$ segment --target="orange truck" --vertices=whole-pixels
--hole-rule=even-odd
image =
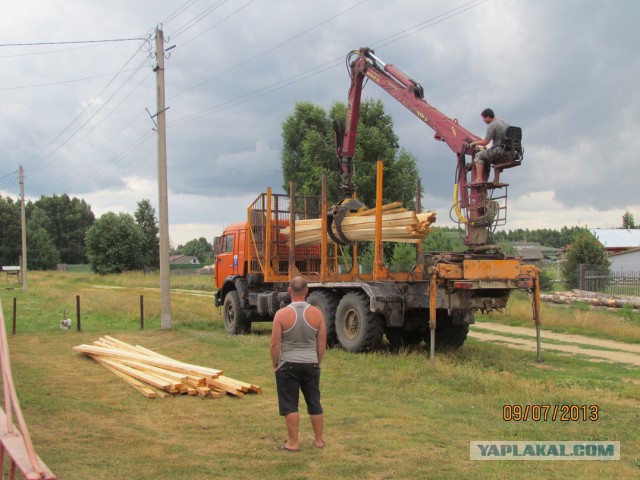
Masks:
[[[323,236],[321,244],[295,247],[295,223],[297,219],[319,218],[326,228],[328,206],[325,196],[296,198],[292,184],[291,195],[263,193],[248,207],[247,221],[227,226],[214,242],[215,258],[216,306],[223,307],[224,329],[231,334],[248,333],[253,322],[271,321],[276,311],[291,300],[286,292],[288,283],[293,276],[302,275],[307,279],[310,291],[308,302],[319,307],[325,316],[329,344],[339,344],[348,351],[361,352],[377,348],[385,337],[394,349],[417,344],[424,340],[443,347],[458,347],[463,345],[476,311],[489,312],[504,308],[512,291],[518,289],[534,292],[534,300],[538,291],[538,271],[535,266],[522,264],[520,259],[499,253],[421,252],[418,246],[415,266],[403,272],[391,272],[382,259],[382,227],[376,226],[375,249],[377,253],[371,272],[363,273],[358,264],[357,245],[350,246],[349,262],[345,261],[343,246],[331,241],[328,235]],[[381,218],[382,205],[378,194],[376,218]],[[381,193],[382,162],[378,164],[379,189]],[[281,233],[285,229],[291,232],[290,237]]]
[[[246,221],[228,226],[214,242],[216,294],[215,305],[223,308],[225,329],[229,334],[248,333],[253,322],[270,321],[277,310],[288,303],[287,284],[294,275],[303,275],[309,284],[308,302],[321,308],[326,321],[329,344],[339,344],[348,351],[359,352],[377,348],[385,337],[394,349],[428,340],[432,355],[436,346],[459,347],[464,343],[476,312],[490,312],[503,309],[512,291],[520,289],[531,292],[539,345],[539,271],[534,265],[523,265],[519,258],[508,256],[490,242],[492,232],[506,221],[507,185],[487,182],[487,170],[480,179],[472,167],[476,151],[472,142],[480,139],[426,102],[421,85],[394,67],[383,62],[367,47],[348,54],[351,82],[346,124],[336,126],[336,152],[342,175],[342,190],[347,198],[329,207],[324,177],[321,197],[296,197],[293,183],[289,195],[262,193],[248,208]],[[454,219],[465,227],[467,252],[423,252],[417,244],[415,266],[403,272],[390,271],[384,263],[382,232],[382,162],[378,162],[374,247],[375,257],[372,272],[363,272],[358,261],[358,245],[342,231],[341,221],[362,206],[356,199],[352,179],[352,160],[355,150],[360,101],[364,78],[382,88],[436,132],[435,139],[446,143],[455,154],[457,162],[454,190]],[[501,143],[492,147],[493,167],[496,171],[519,166],[523,157],[520,128],[510,127]],[[295,246],[295,220],[320,218],[322,234],[319,245]]]

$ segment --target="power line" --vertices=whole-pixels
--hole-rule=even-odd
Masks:
[[[169,126],[175,126],[201,118],[238,105],[273,92],[324,72],[342,63],[344,57],[339,57],[295,75],[291,76],[267,86],[236,98],[194,113],[173,121]],[[455,8],[421,23],[385,38],[371,44],[374,45],[394,37],[401,36],[380,46],[382,47],[431,27],[445,20],[455,16],[490,0],[481,0],[478,4],[477,0]],[[416,30],[414,30],[418,27],[422,27]]]
[[[84,81],[116,75],[120,73],[126,73],[137,70],[137,69],[131,69],[120,71],[120,72],[104,74],[86,77],[80,78],[47,83],[26,85],[21,86],[9,87],[0,88],[0,91],[20,90],[21,89],[33,88],[51,86]]]
[[[166,24],[168,23],[178,16],[191,6],[199,0],[191,0],[182,5],[183,6],[178,9],[171,14],[161,23]]]
[[[71,48],[67,48],[52,50],[42,51],[36,52],[24,53],[5,55],[0,55],[0,59],[7,58],[22,57],[27,56],[42,55],[65,52],[84,49],[92,48],[96,48],[102,45],[88,45],[79,47]]]
[[[125,63],[121,68],[105,86],[65,128],[43,149],[43,153],[52,145],[90,108],[100,96],[116,79],[123,72],[125,68],[140,51],[144,44],[144,42]],[[99,111],[113,98],[113,94],[109,99],[100,106],[98,110],[69,137],[63,143],[59,145],[45,156],[45,158],[49,157],[59,150],[75,136],[78,132],[81,129],[99,113]],[[146,58],[134,71],[134,72],[125,82],[129,81],[138,70],[143,66],[146,61]],[[117,93],[124,85],[124,84],[115,92]],[[149,39],[145,39],[146,42]]]
[[[251,4],[255,2],[255,0],[250,0],[245,4],[240,7],[213,25],[210,26],[194,37],[182,44],[180,48],[181,48],[208,32],[210,30],[216,27],[231,17],[235,15],[245,8]],[[171,38],[175,38],[174,34]]]
[[[299,33],[276,45],[265,50],[258,54],[251,57],[246,60],[239,63],[234,66],[199,83],[168,98],[173,99],[181,95],[201,86],[226,74],[262,56],[275,50],[325,24],[346,13],[367,2],[369,0],[362,0],[362,1],[319,23]],[[244,6],[246,6],[256,0],[252,0]],[[188,43],[198,37],[193,37]],[[186,43],[182,45],[182,47],[187,44]]]
[[[0,47],[14,47],[50,45],[82,44],[95,43],[111,43],[115,42],[136,41],[146,40],[144,37],[133,37],[131,38],[110,39],[94,40],[70,41],[48,42],[17,43],[9,44],[0,44]]]
[[[177,29],[171,37],[174,39],[194,26],[216,10],[221,6],[229,0],[218,0],[218,2],[209,7],[203,11],[194,18],[186,23],[182,26]]]

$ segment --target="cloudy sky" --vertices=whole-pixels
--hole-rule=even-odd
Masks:
[[[638,58],[640,3],[634,0],[205,0],[148,1],[26,0],[4,3],[0,29],[0,194],[18,198],[17,166],[25,167],[27,200],[62,193],[85,199],[97,216],[109,211],[135,212],[138,201],[147,197],[158,210],[156,139],[150,114],[156,112],[153,46],[152,38],[155,25],[162,24],[171,55],[166,61],[167,131],[170,235],[174,246],[203,235],[210,240],[225,224],[246,219],[246,206],[268,186],[282,192],[280,166],[281,126],[298,101],[309,101],[328,109],[334,101],[346,102],[349,83],[344,61],[348,51],[369,45],[381,57],[424,85],[425,100],[481,137],[486,129],[478,114],[489,105],[501,118],[522,127],[526,152],[522,167],[505,171],[501,178],[509,184],[509,228],[559,228],[563,226],[618,227],[627,209],[640,221],[639,168],[634,132],[640,132],[640,62]],[[435,141],[431,130],[371,82],[364,89],[364,96],[382,99],[403,147],[416,156],[425,191],[423,207],[438,211],[438,225],[449,225],[455,159],[446,145]],[[93,40],[137,39],[96,44]]]

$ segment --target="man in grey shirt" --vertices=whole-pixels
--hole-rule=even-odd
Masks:
[[[298,404],[300,390],[303,393],[314,433],[314,446],[321,449],[325,444],[323,437],[323,410],[320,401],[320,366],[326,347],[326,329],[325,320],[320,309],[307,303],[306,298],[308,291],[307,283],[303,277],[297,276],[292,279],[288,288],[291,298],[291,304],[279,310],[274,317],[270,348],[273,369],[275,373],[280,415],[284,416],[288,434],[288,439],[281,448],[287,451],[296,452],[300,450],[298,436],[299,419]]]
[[[486,146],[492,141],[492,148],[502,144],[507,130],[510,125],[506,121],[496,118],[492,109],[488,108],[481,112],[482,120],[487,124],[487,128],[485,138],[481,140],[475,141],[470,144],[471,147],[482,146]],[[485,173],[485,165],[491,165],[497,161],[501,153],[500,149],[483,149],[475,155],[476,174],[475,178],[475,182],[483,182]],[[500,170],[495,169],[493,184],[499,184],[499,178]]]

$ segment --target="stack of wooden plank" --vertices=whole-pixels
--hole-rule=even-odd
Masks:
[[[436,212],[417,213],[402,207],[399,201],[382,206],[382,240],[388,242],[418,243],[429,234],[429,227],[436,221]],[[347,238],[354,241],[375,241],[375,224],[376,220],[375,209],[369,209],[362,212],[349,214],[342,220],[342,230]],[[296,220],[295,227],[295,245],[300,246],[317,244],[321,243],[322,230],[321,219]],[[280,231],[285,236],[290,236],[290,229],[288,227]],[[329,236],[328,242],[333,243]]]
[[[72,348],[89,356],[115,374],[148,398],[168,398],[175,394],[185,394],[207,398],[215,398],[229,394],[241,398],[245,393],[262,393],[261,387],[224,376],[221,370],[181,362],[138,345],[132,345],[109,336],[105,336],[89,345],[79,345]]]

